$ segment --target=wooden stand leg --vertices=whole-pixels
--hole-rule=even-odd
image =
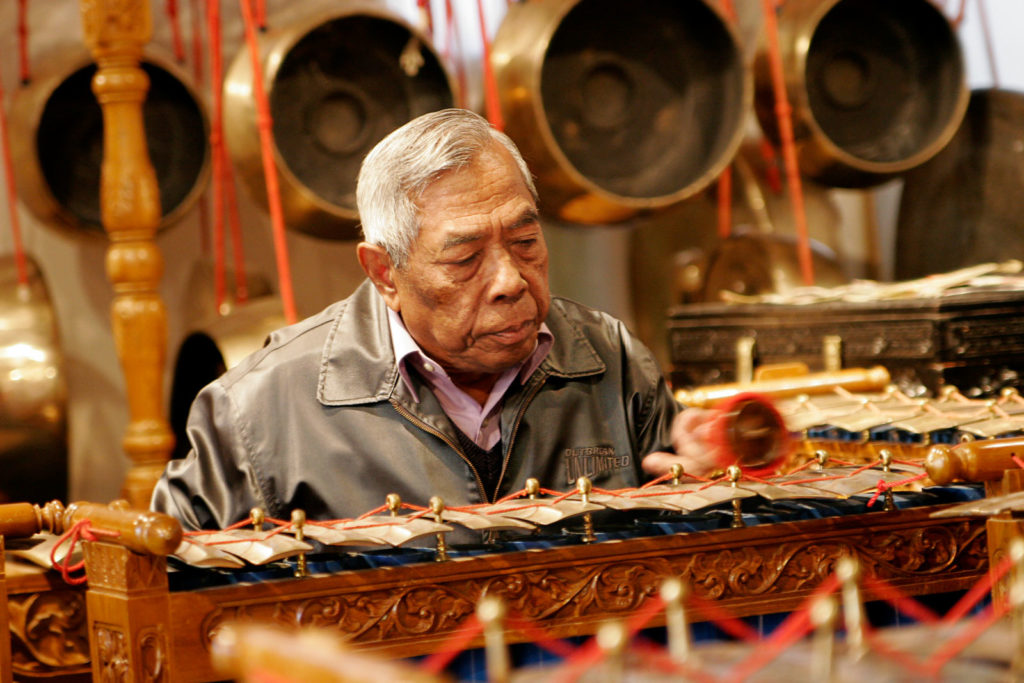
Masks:
[[[8,612],[8,598],[6,584],[4,546],[3,536],[0,534],[0,683],[12,683],[12,664],[9,617]]]
[[[89,577],[89,588],[86,599],[93,678],[97,681],[117,680],[132,681],[166,681],[170,677],[167,627],[168,613],[168,585],[166,559],[158,556],[137,554],[121,546],[100,542],[84,543],[86,570]]]
[[[92,84],[104,116],[104,149],[101,173],[101,219],[111,241],[107,256],[107,271],[115,293],[112,309],[113,334],[124,373],[131,421],[122,442],[133,463],[124,483],[123,494],[135,508],[148,508],[150,493],[173,449],[173,435],[165,417],[163,402],[163,377],[166,348],[166,312],[157,288],[162,274],[162,258],[154,239],[161,215],[158,185],[146,144],[142,107],[149,85],[145,72],[139,67],[143,47],[152,34],[150,0],[80,0],[85,40],[99,67]]]

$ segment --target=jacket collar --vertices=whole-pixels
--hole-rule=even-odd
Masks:
[[[317,397],[322,404],[330,406],[357,405],[387,401],[394,395],[399,375],[395,361],[388,323],[386,305],[370,281],[366,279],[339,309],[330,327],[321,358]],[[553,346],[538,371],[565,378],[574,378],[602,373],[607,368],[579,327],[564,314],[562,300],[553,298],[546,322],[554,337]]]

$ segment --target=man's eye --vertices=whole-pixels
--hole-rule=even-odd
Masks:
[[[474,253],[468,257],[458,260],[451,262],[451,265],[459,266],[463,266],[471,264],[476,259],[477,255]]]

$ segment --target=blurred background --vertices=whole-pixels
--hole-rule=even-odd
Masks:
[[[279,164],[285,165],[286,239],[297,311],[303,317],[350,293],[364,277],[355,259],[355,222],[345,177],[376,139],[418,112],[458,104],[499,120],[523,150],[541,185],[553,293],[611,312],[642,337],[669,370],[665,312],[673,304],[704,299],[706,264],[730,233],[792,244],[796,230],[770,100],[762,101],[767,63],[762,2],[647,2],[459,0],[352,2],[337,0],[266,0],[266,31],[258,34],[270,86]],[[821,283],[918,277],[987,259],[1021,257],[1005,225],[986,233],[989,245],[971,253],[952,239],[967,230],[939,200],[961,192],[980,198],[971,215],[1015,215],[1024,138],[1016,92],[1024,89],[1024,48],[1016,33],[1024,24],[1024,6],[1016,0],[856,2],[848,14],[821,15],[841,3],[789,0],[777,10],[781,52],[788,65],[799,65],[815,41],[834,45],[818,80],[788,76],[801,150],[807,223]],[[23,359],[0,383],[10,425],[0,483],[9,493],[28,469],[47,472],[38,491],[17,483],[16,499],[108,500],[117,497],[129,462],[120,443],[129,420],[124,381],[110,325],[111,286],[104,268],[108,240],[97,224],[98,120],[86,116],[89,70],[78,0],[13,0],[0,5],[1,74],[18,200],[15,205],[25,253],[33,261],[31,306],[16,289],[10,212],[0,210],[1,326],[9,350],[33,334],[31,345],[48,350],[32,397]],[[280,315],[278,271],[262,180],[242,16],[237,1],[220,3],[224,78],[211,85],[209,7],[200,0],[153,0],[153,36],[146,50],[152,87],[163,98],[146,122],[166,214],[156,239],[165,259],[161,293],[168,315],[165,398],[170,414],[175,389],[190,397],[219,363],[188,335],[196,329],[220,329],[226,340],[240,311],[265,324]],[[224,84],[225,132],[234,174],[238,235],[225,237],[224,292],[217,296],[209,145],[212,93]],[[961,174],[942,187],[926,164],[956,144],[968,150],[1005,150],[1000,183]],[[835,124],[880,133],[874,147],[806,142]],[[886,133],[865,111],[905,97],[903,127]],[[964,121],[971,121],[967,92],[981,93],[975,115],[996,122],[963,142],[953,137]],[[778,259],[798,274],[794,249],[771,256],[762,241],[740,260]],[[323,93],[325,53],[352,84]],[[826,93],[828,113],[800,122],[818,92]],[[238,263],[244,267],[251,303],[236,303]],[[180,355],[196,366],[198,379],[174,372]],[[720,199],[720,176],[729,167],[731,191]],[[247,349],[221,348],[226,365]],[[894,4],[920,14],[892,18]],[[324,98],[313,117],[302,104]],[[902,48],[887,52],[888,32]],[[856,36],[880,34],[876,44]]]

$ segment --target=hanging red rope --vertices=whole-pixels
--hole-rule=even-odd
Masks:
[[[433,42],[433,31],[434,31],[432,14],[431,11],[430,0],[417,0],[417,5],[419,9],[421,24],[422,29],[428,38]]]
[[[220,86],[222,65],[220,13],[220,0],[207,0],[207,16],[210,47],[210,74],[212,105],[212,118],[210,131],[213,195],[213,209],[212,240],[214,263],[214,286],[215,306],[218,313],[224,312],[225,296],[224,204],[224,174],[223,169],[226,159],[223,137],[223,95]]]
[[[254,0],[255,6],[255,19],[260,31],[266,31],[267,27],[267,19],[266,0]]]
[[[731,236],[732,216],[732,196],[733,192],[732,181],[732,169],[730,165],[723,170],[718,179],[717,190],[718,235],[722,239],[727,239]],[[732,0],[721,0],[722,11],[727,21],[734,25],[737,17]]]
[[[177,0],[166,0],[165,9],[170,24],[173,52],[175,59],[179,62],[183,62],[185,58],[185,54],[180,23],[179,21]]]
[[[490,42],[487,29],[485,15],[482,0],[477,0],[478,11],[483,49],[483,64],[485,95],[485,105],[488,120],[494,128],[500,131],[504,131],[504,123],[500,108],[500,103],[497,86],[491,62]]]
[[[22,241],[20,220],[17,208],[17,193],[10,146],[6,110],[3,104],[5,98],[2,83],[0,81],[0,139],[2,145],[4,169],[6,178],[6,184],[8,207],[11,225],[11,231],[17,278],[20,287],[28,287],[28,276],[26,258]]]
[[[281,202],[278,177],[273,154],[272,121],[267,96],[263,86],[259,53],[252,10],[248,0],[240,0],[245,30],[245,36],[251,62],[253,78],[253,92],[257,109],[257,124],[261,145],[261,153],[265,177],[267,196],[273,232],[278,274],[279,288],[284,310],[284,317],[288,323],[294,323],[298,319],[295,307],[282,206]]]
[[[796,156],[791,116],[792,111],[786,92],[774,0],[762,0],[764,13],[764,31],[768,41],[771,73],[776,106],[776,113],[782,145],[783,157],[796,228],[798,259],[804,284],[810,286],[814,284],[814,276],[803,195]]]
[[[27,84],[30,80],[30,68],[28,52],[27,2],[27,0],[18,0],[18,24],[17,28],[19,43],[20,80],[22,84]]]
[[[447,30],[444,55],[447,62],[455,69],[458,87],[457,105],[463,109],[466,105],[467,89],[468,85],[467,81],[463,49],[452,5],[452,0],[445,0],[445,7]]]
[[[202,39],[202,14],[199,6],[199,0],[189,0],[192,36],[192,52],[193,72],[196,88],[200,90],[204,82]],[[203,254],[209,253],[209,241],[210,237],[209,214],[206,191],[204,192],[198,202],[200,229],[200,246]]]
[[[993,82],[993,88],[999,88],[999,78],[993,40],[990,25],[988,19],[985,0],[977,0],[977,5],[981,27],[984,37],[985,47]]]

